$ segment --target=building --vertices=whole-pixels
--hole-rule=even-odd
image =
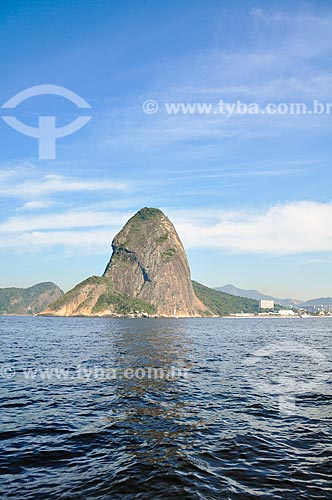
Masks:
[[[282,309],[278,311],[278,314],[281,316],[295,316],[295,312],[292,310],[286,309]]]
[[[263,299],[261,300],[260,301],[260,309],[274,309],[274,300]]]

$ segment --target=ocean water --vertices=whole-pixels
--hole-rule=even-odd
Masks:
[[[0,321],[1,356],[0,361],[1,408],[0,421],[0,499],[110,499],[332,499],[332,319],[111,319],[2,317]]]

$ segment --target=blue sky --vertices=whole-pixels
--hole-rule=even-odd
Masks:
[[[331,185],[332,115],[240,115],[227,118],[219,114],[168,115],[164,103],[176,102],[195,103],[241,102],[258,104],[303,102],[309,105],[315,100],[324,103],[332,102],[332,4],[327,1],[304,2],[240,1],[71,1],[11,0],[0,4],[0,52],[1,58],[0,105],[19,92],[35,85],[50,84],[62,86],[76,92],[91,105],[91,121],[75,134],[56,141],[56,160],[39,160],[37,140],[18,133],[0,119],[0,286],[25,286],[50,279],[66,290],[88,276],[102,273],[110,255],[110,241],[129,216],[145,205],[162,208],[175,224],[186,248],[194,278],[211,287],[231,283],[244,288],[255,288],[280,297],[307,298],[332,295],[332,214]],[[57,126],[65,125],[77,117],[77,108],[71,103],[57,96],[36,96],[19,105],[13,114],[23,122],[36,127],[39,115],[56,115]],[[159,104],[159,111],[148,116],[141,108],[148,98]]]

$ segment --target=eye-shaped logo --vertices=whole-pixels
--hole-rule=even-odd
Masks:
[[[300,412],[300,408],[296,408],[296,395],[314,392],[317,387],[325,382],[327,375],[326,357],[318,349],[293,341],[286,342],[280,341],[279,343],[271,344],[255,351],[249,359],[245,360],[244,365],[248,367],[253,367],[257,364],[257,372],[248,372],[248,379],[253,387],[255,387],[260,393],[279,396],[279,409],[281,413],[295,414]],[[310,366],[311,372],[306,373],[305,378],[301,370],[298,374],[297,366],[303,364],[304,358],[308,360],[306,366]],[[278,363],[277,355],[286,355],[285,364]],[[266,364],[263,363],[263,370],[259,371],[259,365],[264,359],[268,361],[269,370],[266,369]],[[275,379],[269,380],[270,375],[276,375]]]
[[[38,128],[32,127],[23,123],[13,116],[2,116],[3,120],[14,129],[27,136],[37,138],[39,142],[39,159],[55,159],[56,155],[56,139],[67,136],[75,132],[84,126],[91,118],[91,116],[80,116],[69,124],[62,127],[56,128],[56,116],[39,116],[39,124]],[[90,109],[91,107],[85,100],[75,93],[63,87],[55,85],[39,85],[27,89],[17,94],[4,103],[1,107],[3,109],[13,109],[22,102],[31,97],[43,95],[54,95],[62,97],[72,102],[79,108]]]

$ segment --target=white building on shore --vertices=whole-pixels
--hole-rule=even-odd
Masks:
[[[259,301],[260,309],[274,309],[274,300],[263,299]]]
[[[295,314],[293,310],[287,309],[280,309],[278,312],[279,315],[282,316],[295,316]]]

